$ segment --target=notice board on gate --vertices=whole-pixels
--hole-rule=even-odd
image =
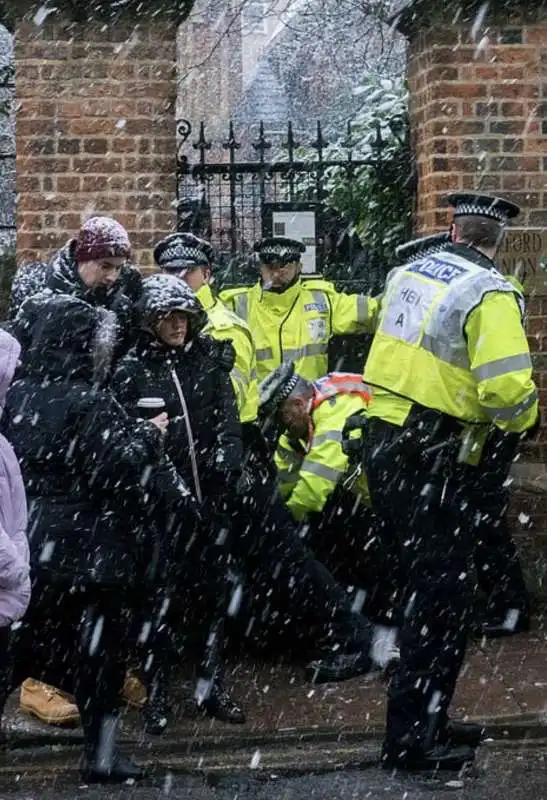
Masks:
[[[540,295],[547,295],[547,230],[540,228],[508,228],[505,239],[496,256],[496,264],[502,273],[514,275],[523,285],[527,293],[533,290]]]
[[[302,257],[303,273],[315,273],[317,269],[317,248],[316,237],[317,223],[316,219],[317,213],[317,205],[312,203],[289,202],[281,203],[264,203],[262,218],[262,228],[263,236],[283,236],[296,239],[303,242],[306,246],[306,250]]]

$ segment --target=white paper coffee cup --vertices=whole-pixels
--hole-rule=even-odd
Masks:
[[[143,397],[138,400],[137,407],[139,414],[139,416],[148,419],[152,419],[165,411],[166,407],[164,399],[160,397]]]

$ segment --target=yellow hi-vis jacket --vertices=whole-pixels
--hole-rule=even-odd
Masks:
[[[295,362],[296,373],[312,382],[325,374],[328,368],[328,344],[333,335],[373,332],[379,304],[376,299],[358,294],[345,294],[337,292],[333,284],[320,278],[300,278],[295,284],[282,293],[263,291],[260,282],[253,286],[227,290],[220,294],[221,300],[248,324],[255,340],[259,383],[284,361],[291,360]]]
[[[360,375],[349,373],[331,373],[315,382],[311,414],[311,425],[307,442],[293,441],[285,432],[280,438],[275,455],[280,492],[295,519],[301,521],[310,513],[321,511],[339,483],[348,477],[348,457],[342,450],[342,432],[347,419],[352,415],[366,410],[370,397],[369,389],[364,383]],[[358,480],[349,488],[362,502],[369,503],[369,493],[365,478],[362,473]]]
[[[207,313],[209,321],[204,331],[217,340],[231,340],[235,351],[235,362],[230,374],[236,398],[241,423],[253,422],[257,418],[259,398],[257,376],[255,347],[252,335],[246,323],[222,304],[213,294],[209,286],[205,284],[197,291],[196,295]]]
[[[521,432],[535,424],[538,412],[538,394],[532,378],[532,365],[523,323],[524,301],[518,289],[493,268],[485,268],[490,262],[470,248],[457,246],[392,271],[388,277],[382,302],[378,326],[366,364],[364,378],[375,390],[368,414],[399,425],[403,424],[413,402],[449,415],[479,431],[492,424],[508,432]]]

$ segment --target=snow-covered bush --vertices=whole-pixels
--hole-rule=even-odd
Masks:
[[[415,181],[413,159],[408,137],[408,92],[402,80],[393,80],[370,75],[354,93],[360,108],[350,123],[350,135],[343,137],[326,148],[323,154],[324,161],[348,161],[348,154],[355,161],[367,160],[367,166],[354,167],[350,162],[340,167],[330,167],[325,174],[326,204],[344,216],[355,228],[365,248],[378,257],[390,261],[393,257],[395,247],[411,236]],[[315,160],[316,154],[307,149],[298,155],[305,160]],[[304,180],[298,185],[304,196],[308,189]]]

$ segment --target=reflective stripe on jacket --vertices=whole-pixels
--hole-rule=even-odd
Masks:
[[[296,520],[303,520],[308,514],[321,511],[339,483],[348,475],[348,456],[342,451],[342,432],[348,417],[366,409],[370,398],[370,391],[360,376],[349,373],[331,373],[316,382],[311,414],[312,422],[309,441],[305,443],[291,441],[286,433],[281,436],[275,456],[281,493]],[[351,489],[364,502],[369,502],[368,489],[363,476]]]
[[[214,296],[209,286],[204,284],[196,294],[207,313],[210,322],[204,330],[217,340],[230,340],[235,350],[235,362],[230,374],[236,398],[241,423],[253,422],[257,417],[259,399],[255,348],[253,338],[247,324]]]
[[[382,389],[375,391],[369,414],[402,425],[410,405],[403,398],[440,411],[468,423],[494,424],[503,430],[520,432],[534,424],[537,416],[537,390],[532,380],[532,364],[522,320],[524,305],[520,292],[496,270],[482,266],[487,260],[468,247],[456,246],[390,272],[383,298],[378,326],[367,361],[364,375],[367,382]]]
[[[296,370],[302,377],[313,381],[325,374],[328,368],[328,344],[333,335],[369,332],[374,330],[378,308],[378,300],[364,295],[338,293],[332,283],[321,278],[302,279],[282,293],[263,291],[259,282],[255,286],[223,291],[220,297],[233,311],[248,323],[255,341],[259,383],[285,360],[294,360]]]

